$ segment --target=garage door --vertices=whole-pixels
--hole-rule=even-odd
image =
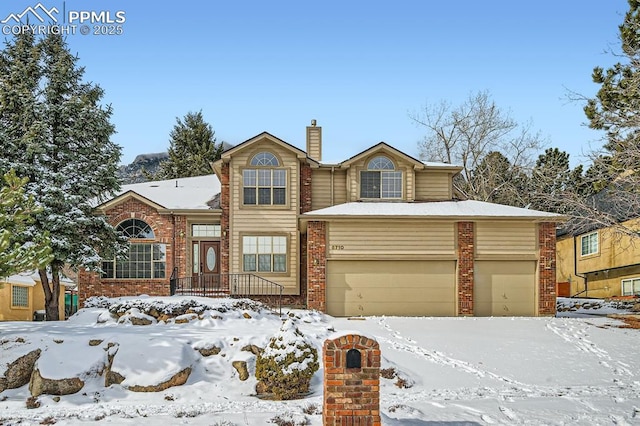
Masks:
[[[455,293],[455,261],[408,261],[334,260],[327,263],[327,313],[333,316],[384,315],[424,316],[452,316],[456,314]]]
[[[535,287],[536,261],[476,261],[474,267],[475,272],[474,291],[474,316],[535,316]]]

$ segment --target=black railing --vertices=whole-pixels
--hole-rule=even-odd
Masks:
[[[226,297],[241,298],[249,298],[261,301],[277,310],[281,315],[281,307],[283,286],[274,282],[253,274],[201,274],[185,277],[177,277],[177,268],[175,268],[170,279],[170,289],[171,295],[177,295],[198,296],[218,298]]]

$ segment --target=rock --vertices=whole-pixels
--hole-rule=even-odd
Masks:
[[[80,379],[76,377],[59,379],[50,379],[42,377],[38,369],[34,369],[29,385],[29,389],[32,397],[37,397],[43,394],[54,395],[67,395],[76,393],[82,389],[85,383]]]
[[[249,377],[249,375],[247,367],[247,363],[244,361],[232,361],[232,366],[236,369],[239,374],[239,377],[240,381],[246,381]]]
[[[13,389],[21,387],[29,383],[35,364],[41,353],[41,349],[36,349],[17,359],[8,365],[5,373],[5,377],[0,379],[0,393],[6,389]]]
[[[214,346],[210,346],[212,347],[198,348],[197,350],[202,356],[206,357],[219,354],[221,350],[221,348]]]
[[[142,317],[143,318],[139,317],[132,316],[130,319],[131,324],[134,325],[150,325],[153,323],[150,319]]]
[[[251,344],[252,345],[247,345],[242,348],[241,350],[243,351],[250,352],[255,355],[257,356],[261,354],[261,353],[265,350],[255,345]]]
[[[144,386],[138,385],[128,386],[127,389],[134,392],[159,392],[167,389],[174,386],[179,386],[185,384],[191,372],[191,367],[187,367],[174,375],[168,380],[157,385],[152,385]]]
[[[53,401],[57,403],[58,402],[62,399],[58,396],[56,396],[52,398]]]
[[[631,309],[632,312],[640,312],[640,303],[635,303]]]
[[[122,383],[125,379],[125,377],[120,374],[120,373],[109,370],[108,369],[105,375],[105,387],[109,387],[113,384],[118,384]]]
[[[92,339],[89,341],[89,345],[92,346],[96,346],[100,345],[103,341],[104,340],[96,339]]]
[[[251,315],[246,312],[245,313],[244,311],[243,316],[246,319],[250,319],[252,318]]]

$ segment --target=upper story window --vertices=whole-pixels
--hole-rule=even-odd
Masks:
[[[402,198],[402,172],[397,170],[393,162],[388,158],[384,156],[377,156],[369,161],[367,165],[367,169],[360,172],[360,197],[372,199],[398,199]]]
[[[598,253],[598,231],[585,235],[581,236],[581,256],[585,256]]]
[[[260,152],[251,159],[250,165],[256,167],[243,170],[243,197],[244,205],[286,205],[286,189],[287,176],[286,169],[280,168],[281,164],[275,155],[269,152]]]
[[[134,240],[154,239],[155,237],[153,230],[146,222],[138,219],[127,219],[119,224],[115,229],[130,239],[129,250],[128,248],[126,258],[102,260],[102,278],[139,279],[161,279],[166,277],[166,245],[154,242],[138,242]]]

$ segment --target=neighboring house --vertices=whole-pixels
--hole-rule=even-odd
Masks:
[[[632,238],[628,235],[613,227],[585,229],[573,234],[569,233],[558,235],[557,244],[557,268],[558,292],[563,296],[573,296],[603,298],[617,296],[629,296],[640,295],[640,238]],[[638,219],[623,221],[621,225],[629,229],[638,229]]]
[[[17,274],[4,278],[0,278],[0,321],[30,321],[37,318],[44,319],[45,302],[44,291],[41,284],[39,273],[28,272],[30,273]],[[61,288],[59,300],[59,318],[65,319],[65,287],[75,285],[71,280],[61,279]]]
[[[81,302],[91,296],[170,295],[170,276],[178,288],[210,283],[223,292],[238,293],[238,284],[248,276],[259,276],[264,281],[283,285],[284,304],[309,307],[338,316],[365,315],[478,315],[553,315],[555,311],[555,228],[562,215],[474,201],[457,201],[451,180],[462,168],[450,164],[422,162],[382,142],[338,164],[322,162],[322,130],[313,123],[308,127],[306,152],[268,133],[262,133],[230,149],[213,165],[214,175],[124,186],[121,193],[96,208],[132,241],[128,260],[104,260],[103,275],[80,273],[79,292]],[[263,286],[244,287],[242,292],[258,298],[268,292]]]

